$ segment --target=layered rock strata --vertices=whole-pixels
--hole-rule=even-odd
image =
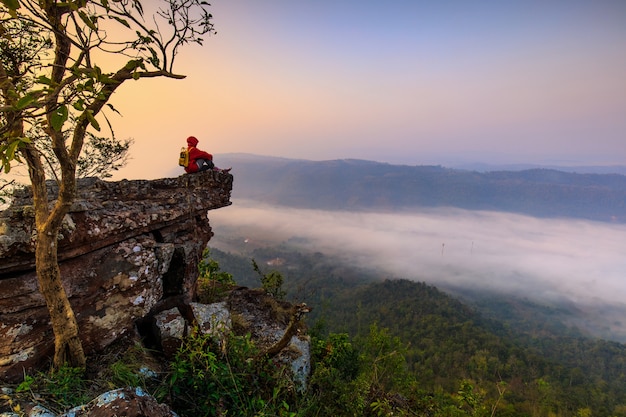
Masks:
[[[64,220],[58,244],[62,279],[79,323],[81,337],[86,353],[97,352],[124,335],[134,332],[136,320],[178,304],[190,302],[194,296],[198,262],[212,232],[207,216],[207,211],[229,206],[233,179],[231,173],[207,172],[173,178],[111,182],[90,178],[79,181],[77,198]],[[0,214],[0,373],[6,381],[16,378],[51,355],[53,347],[53,337],[44,300],[39,292],[34,262],[36,235],[32,198],[27,189],[17,193],[11,206]],[[54,201],[57,191],[55,185],[51,183],[49,189],[50,200]]]

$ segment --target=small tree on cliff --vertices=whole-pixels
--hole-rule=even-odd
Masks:
[[[76,195],[76,176],[77,164],[89,129],[99,131],[103,108],[116,111],[109,102],[114,92],[126,81],[152,77],[185,78],[173,72],[174,60],[180,47],[189,43],[202,44],[202,36],[213,32],[212,17],[207,10],[209,4],[200,0],[161,0],[153,15],[145,20],[143,6],[139,0],[0,0],[0,167],[7,173],[13,161],[26,162],[32,187],[37,237],[35,254],[38,283],[50,313],[55,339],[54,368],[64,364],[85,368],[85,358],[75,317],[61,280],[57,254],[57,241],[62,223]],[[46,184],[45,166],[40,149],[35,145],[39,137],[31,132],[43,131],[50,143],[58,168],[59,193],[55,201],[49,201]],[[113,71],[106,71],[104,65],[120,62]],[[150,0],[150,8],[158,3]]]
[[[107,137],[97,136],[91,132],[87,132],[81,154],[76,165],[76,177],[80,178],[95,177],[103,179],[112,177],[112,172],[118,170],[126,165],[129,157],[128,153],[133,141],[132,139],[127,139],[123,141],[116,139],[114,135]],[[36,144],[41,153],[43,158],[47,176],[61,182],[57,174],[60,170],[58,166],[58,160],[55,156],[52,148],[52,144],[47,135],[41,135]]]

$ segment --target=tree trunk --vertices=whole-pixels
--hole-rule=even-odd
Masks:
[[[57,233],[41,230],[38,236],[36,251],[36,267],[40,291],[44,297],[48,308],[55,339],[55,353],[53,363],[53,368],[58,369],[64,365],[85,369],[86,361],[79,335],[78,325],[72,308],[61,280],[61,276],[57,258]]]
[[[54,206],[50,210],[44,170],[36,150],[31,146],[27,146],[23,151],[28,163],[33,195],[33,203],[35,211],[35,220],[37,232],[37,239],[35,255],[36,269],[40,291],[44,297],[50,316],[51,323],[55,338],[55,353],[53,363],[53,368],[58,369],[64,365],[85,369],[86,361],[79,335],[78,325],[72,308],[62,283],[60,269],[58,263],[58,235],[64,218],[68,211],[75,194],[75,185],[74,178],[70,176],[66,184],[62,184]]]

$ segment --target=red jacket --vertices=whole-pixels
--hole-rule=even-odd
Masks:
[[[193,146],[188,146],[189,152],[189,163],[187,167],[184,168],[187,173],[193,173],[198,171],[198,166],[195,162],[199,159],[204,159],[212,161],[212,155]]]

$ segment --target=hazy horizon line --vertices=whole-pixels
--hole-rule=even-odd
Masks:
[[[415,163],[395,162],[391,160],[359,158],[357,157],[342,157],[322,159],[313,159],[246,152],[227,152],[225,153],[215,153],[213,157],[242,157],[261,158],[288,161],[322,162],[335,161],[362,161],[401,166],[439,166],[447,168],[456,169],[480,171],[501,170],[518,171],[530,169],[549,169],[560,170],[565,172],[609,174],[613,174],[626,175],[626,164],[612,163],[581,163],[580,161],[562,160],[542,163],[530,162],[506,162],[496,163],[477,160],[472,162],[463,161],[448,161]]]

